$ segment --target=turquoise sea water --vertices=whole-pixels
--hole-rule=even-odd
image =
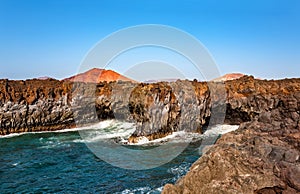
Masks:
[[[178,157],[169,163],[153,169],[145,170],[128,170],[112,166],[98,158],[94,155],[80,139],[78,132],[74,131],[73,132],[53,133],[44,133],[26,134],[14,137],[0,139],[0,193],[27,193],[31,192],[36,193],[114,193],[159,193],[163,185],[167,183],[173,183],[181,176],[185,174],[192,163],[198,159],[199,155],[197,151],[198,146],[195,144],[191,145]],[[143,146],[138,146],[138,149],[143,149]]]
[[[116,167],[105,162],[94,155],[88,148],[77,131],[69,131],[65,132],[29,133],[10,137],[0,137],[0,193],[160,193],[163,186],[167,183],[174,183],[181,177],[186,174],[189,168],[199,157],[199,145],[201,141],[196,141],[192,143],[177,157],[168,163],[152,169],[144,170],[129,170]],[[97,133],[103,136],[103,132],[110,134],[105,137],[112,138],[116,132],[121,134],[118,125],[111,128],[107,127],[103,130]],[[152,147],[148,145],[123,145],[135,149],[144,150]],[[122,153],[118,159],[122,161]]]

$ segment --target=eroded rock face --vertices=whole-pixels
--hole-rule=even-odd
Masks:
[[[140,136],[145,136],[150,140],[163,137],[175,131],[179,131],[184,130],[188,131],[201,132],[202,128],[206,123],[205,118],[209,117],[210,109],[210,99],[209,97],[210,93],[206,83],[198,83],[198,88],[195,87],[191,81],[179,81],[172,83],[160,82],[162,83],[144,84],[138,85],[132,92],[130,99],[130,107],[131,113],[137,124],[137,129],[128,141],[132,142],[136,142],[136,138]]]
[[[70,100],[70,92],[71,90],[70,85],[51,79],[46,80],[11,81],[5,80],[0,80],[0,135],[12,133],[16,133],[32,131],[57,130],[72,127],[74,127],[72,112],[68,104]]]
[[[258,116],[249,122],[242,123],[237,131],[223,135],[212,148],[193,164],[187,175],[180,180],[174,185],[169,184],[164,187],[163,193],[295,193],[300,192],[300,125],[299,121],[300,113],[300,92],[294,91],[289,91],[282,95],[276,96],[276,103],[268,105],[268,101],[273,102],[273,97],[268,98],[262,107],[271,108],[270,110],[261,110]]]

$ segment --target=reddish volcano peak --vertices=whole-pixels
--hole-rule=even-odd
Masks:
[[[114,71],[110,70],[101,69],[97,68],[93,68],[83,73],[78,74],[74,76],[64,79],[66,81],[82,82],[97,83],[103,81],[107,81],[107,82],[120,80],[125,81],[134,81]]]

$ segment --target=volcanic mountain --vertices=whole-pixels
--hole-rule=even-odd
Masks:
[[[63,81],[83,82],[96,83],[98,83],[104,81],[110,82],[113,81],[119,81],[117,80],[136,82],[114,71],[110,70],[101,69],[97,68],[93,68],[93,69],[87,71],[83,73],[81,73],[65,79]]]

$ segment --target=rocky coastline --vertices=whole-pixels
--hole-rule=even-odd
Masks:
[[[184,130],[202,133],[207,126],[220,123],[241,125],[238,130],[222,136],[213,147],[200,158],[191,168],[190,172],[174,185],[165,185],[163,193],[291,193],[300,192],[300,146],[300,79],[268,80],[258,80],[250,76],[244,76],[238,79],[224,82],[203,82],[180,80],[170,83],[164,82],[147,84],[122,81],[91,83],[74,82],[66,80],[60,81],[52,79],[40,80],[35,79],[23,81],[0,80],[0,135],[15,133],[41,131],[51,131],[91,124],[100,120],[115,119],[136,122],[136,130],[128,140],[135,143],[140,136],[145,136],[150,140],[163,137],[175,131]]]
[[[91,83],[60,81],[52,79],[40,80],[36,79],[23,81],[0,80],[0,135],[24,132],[49,130],[49,131],[75,127],[76,125],[89,124],[107,119],[115,119],[135,122],[138,128],[131,138],[133,142],[135,137],[145,136],[151,140],[182,129],[191,131],[200,132],[208,125],[216,123],[235,124],[251,121],[263,112],[270,112],[283,103],[297,103],[300,98],[296,95],[300,90],[300,79],[270,80],[258,80],[250,76],[244,76],[238,79],[224,82],[203,82],[180,80],[171,83],[163,82],[147,84],[122,81]],[[290,101],[286,102],[287,97],[294,97]]]

